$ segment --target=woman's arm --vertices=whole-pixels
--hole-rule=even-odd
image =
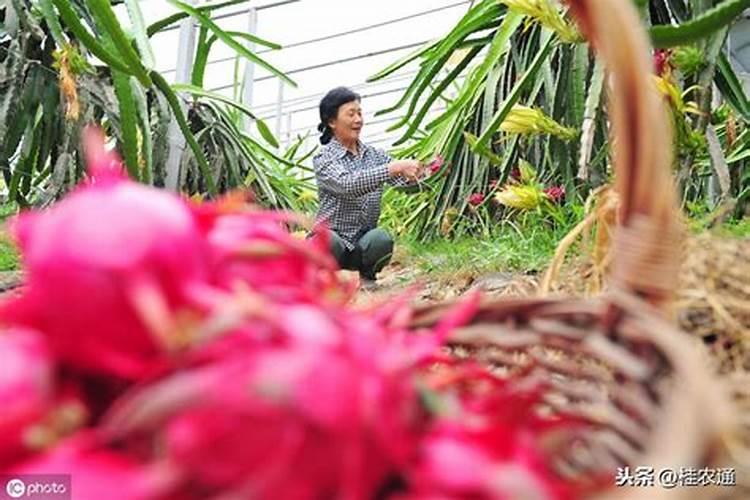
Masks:
[[[379,165],[373,168],[362,169],[352,172],[346,169],[333,158],[316,157],[312,160],[319,189],[324,189],[341,196],[356,197],[379,189],[389,180],[402,178],[402,176],[412,176],[414,167],[407,161],[395,161]]]
[[[382,150],[376,148],[372,148],[379,157],[379,162],[392,165],[396,164],[400,164],[400,174],[390,177],[385,183],[395,187],[403,187],[415,184],[416,180],[422,176],[423,167],[421,163],[415,160],[393,160],[389,154]]]

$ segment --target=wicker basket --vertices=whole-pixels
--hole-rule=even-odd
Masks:
[[[666,113],[652,85],[649,47],[631,0],[567,0],[585,36],[608,65],[611,81],[609,108],[615,133],[616,187],[621,197],[621,213],[614,243],[614,264],[608,292],[593,300],[522,299],[485,301],[469,325],[456,330],[451,340],[459,352],[466,350],[500,370],[516,371],[524,377],[541,377],[550,387],[544,401],[548,408],[576,413],[594,425],[553,449],[560,475],[614,473],[618,467],[701,468],[716,460],[722,434],[731,428],[729,401],[698,345],[669,321],[671,296],[677,284],[681,235],[671,177],[671,136]],[[693,487],[667,489],[657,486],[613,488],[606,498],[709,498],[709,489]],[[452,305],[448,303],[426,305],[417,310],[411,325],[415,328],[434,324]],[[532,365],[533,369],[515,370]]]

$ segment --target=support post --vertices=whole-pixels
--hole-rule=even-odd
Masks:
[[[282,109],[284,94],[284,82],[279,77],[278,82],[277,99],[276,104],[275,127],[275,134],[278,140],[280,138],[282,118]]]
[[[246,60],[244,75],[242,97],[242,102],[247,109],[252,109],[253,97],[253,89],[255,74],[255,65],[251,60]],[[248,14],[248,33],[254,35],[257,33],[257,26],[258,22],[257,11],[256,7],[250,7]],[[252,120],[249,116],[243,115],[243,128],[248,134],[252,125]],[[247,40],[246,45],[248,50],[252,52],[255,50],[255,43]]]
[[[286,146],[288,149],[291,145],[292,139],[292,111],[288,111],[286,114]]]
[[[189,17],[181,21],[180,25],[175,82],[180,83],[189,83],[192,69],[195,50],[195,27],[193,18]],[[165,187],[170,191],[179,191],[181,158],[186,145],[186,141],[174,117],[173,116],[169,126],[168,136],[169,140],[169,153],[167,157]],[[196,0],[185,0],[189,4],[194,4]],[[185,104],[181,104],[184,112],[186,108]]]

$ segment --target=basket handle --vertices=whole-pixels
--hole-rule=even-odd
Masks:
[[[665,107],[653,84],[649,43],[632,0],[566,0],[584,35],[607,64],[611,77],[609,107],[614,129],[614,163],[616,175],[615,185],[620,197],[620,225],[615,232],[612,284],[641,296],[659,308],[667,308],[678,279],[682,231],[677,212],[676,195],[672,177],[672,132]]]

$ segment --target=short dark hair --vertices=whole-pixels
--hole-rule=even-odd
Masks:
[[[319,111],[321,123],[318,125],[318,129],[321,133],[320,142],[325,145],[331,140],[333,133],[328,123],[337,117],[338,111],[341,106],[350,102],[361,100],[361,96],[350,89],[346,87],[338,87],[329,91],[321,100],[319,106]]]

